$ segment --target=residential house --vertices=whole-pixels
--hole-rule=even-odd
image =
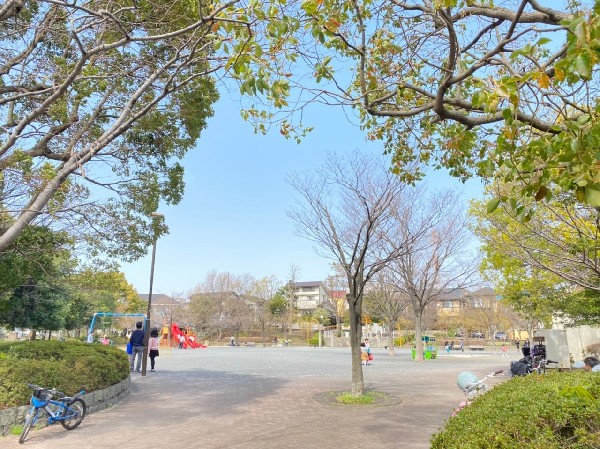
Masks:
[[[437,310],[439,316],[457,316],[464,307],[465,309],[466,293],[466,289],[462,288],[444,288],[437,300]]]
[[[484,287],[471,292],[463,288],[445,288],[438,299],[437,305],[438,315],[443,316],[455,316],[459,315],[461,310],[482,307],[487,307],[491,304],[495,304],[499,298],[494,289],[488,287]]]
[[[328,293],[322,281],[312,281],[310,282],[296,282],[294,286],[296,301],[296,306],[299,311],[304,314],[310,314],[318,308],[324,308],[329,306]]]

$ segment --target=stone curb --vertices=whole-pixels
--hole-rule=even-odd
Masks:
[[[120,402],[130,394],[131,386],[131,377],[130,376],[116,384],[103,389],[87,393],[81,397],[85,401],[87,410],[86,414],[93,413],[109,408]],[[0,410],[0,436],[7,435],[13,426],[22,425],[30,406],[27,405]],[[39,425],[46,426],[46,420],[39,420]]]

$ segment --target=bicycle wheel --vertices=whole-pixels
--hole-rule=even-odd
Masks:
[[[27,415],[22,432],[19,439],[19,444],[23,444],[31,428],[37,419],[37,415],[39,411],[39,409],[35,407],[31,407]]]
[[[84,401],[79,398],[75,398],[69,405],[65,404],[67,408],[63,408],[61,414],[61,423],[64,428],[68,430],[75,429],[81,423],[84,418],[86,411],[86,405]]]

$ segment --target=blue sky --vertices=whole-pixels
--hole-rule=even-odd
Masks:
[[[184,160],[186,189],[184,198],[178,206],[160,208],[170,229],[170,234],[160,239],[157,245],[153,293],[186,294],[204,279],[208,270],[225,271],[238,275],[248,273],[257,278],[274,275],[282,282],[286,279],[293,264],[300,268],[299,281],[322,280],[330,274],[330,261],[316,254],[312,242],[295,235],[293,222],[285,215],[294,200],[293,190],[284,181],[290,172],[306,170],[319,165],[329,151],[339,152],[357,150],[382,154],[382,144],[365,141],[364,135],[356,125],[349,122],[341,109],[334,107],[316,106],[305,113],[305,121],[316,128],[300,145],[284,139],[276,129],[266,136],[255,134],[251,125],[240,118],[238,102],[224,94],[215,107],[215,115],[209,122],[195,150],[191,151]],[[426,177],[425,183],[432,188],[455,188],[462,191],[465,201],[481,194],[481,184],[476,179],[464,185],[440,171]],[[127,279],[141,294],[149,291],[150,255],[134,263],[121,266]]]

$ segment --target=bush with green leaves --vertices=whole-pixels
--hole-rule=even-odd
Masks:
[[[27,388],[27,382],[50,388],[55,388],[71,396],[82,389],[92,391],[104,388],[117,383],[129,376],[129,366],[127,356],[123,350],[103,345],[93,345],[77,342],[39,341],[29,342],[0,342],[0,409],[27,404],[31,395],[31,390]]]
[[[600,374],[581,371],[555,372],[539,375],[516,377],[496,387],[450,418],[443,429],[432,438],[432,449],[512,449],[516,448],[565,449],[600,448]]]

